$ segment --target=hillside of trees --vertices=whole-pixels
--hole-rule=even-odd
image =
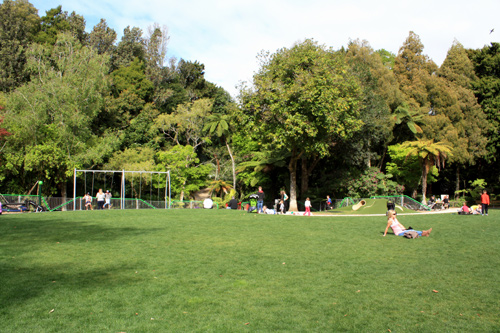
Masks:
[[[168,57],[168,28],[153,23],[146,32],[136,27],[126,27],[119,41],[117,32],[103,19],[87,34],[85,18],[78,14],[65,12],[61,6],[41,14],[28,0],[4,0],[0,7],[0,193],[26,193],[37,180],[44,180],[44,194],[65,197],[72,193],[73,169],[171,171],[173,196],[180,200],[192,198],[195,192],[207,188],[223,202],[230,193],[242,200],[262,185],[269,198],[279,197],[281,188],[289,192],[291,210],[307,197],[317,202],[329,195],[334,198],[371,196],[403,193],[421,200],[432,194],[471,195],[479,187],[498,193],[500,145],[500,44],[494,43],[477,50],[467,49],[457,40],[452,44],[442,65],[438,67],[424,52],[424,46],[416,33],[411,31],[396,55],[384,50],[373,50],[367,41],[351,40],[346,48],[336,50],[312,40],[306,40],[273,52],[259,53],[260,65],[251,82],[243,83],[236,99],[221,87],[204,79],[205,67],[202,63]]]

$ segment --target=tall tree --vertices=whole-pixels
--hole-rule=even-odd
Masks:
[[[170,114],[160,114],[155,121],[157,127],[166,137],[168,139],[177,145],[190,145],[195,150],[201,145],[205,143],[209,140],[209,137],[203,129],[206,117],[209,115],[213,105],[213,101],[205,98],[192,102],[179,105],[174,113]]]
[[[465,48],[457,41],[455,41],[449,51],[446,58],[438,71],[438,75],[444,79],[450,95],[450,105],[445,110],[448,117],[453,124],[457,132],[457,140],[450,141],[453,145],[453,156],[450,161],[455,162],[456,172],[456,186],[455,191],[460,190],[460,167],[475,165],[478,159],[485,156],[487,152],[486,147],[487,143],[486,134],[489,127],[485,115],[474,94],[472,89],[473,83],[477,81],[473,64],[468,57]],[[446,96],[444,93],[440,96]]]
[[[419,108],[425,106],[429,107],[428,95],[426,87],[427,81],[432,73],[437,67],[423,52],[424,47],[418,35],[417,36],[412,30],[400,49],[395,61],[394,70],[402,91],[407,97],[410,106]]]
[[[143,32],[140,28],[136,27],[131,28],[128,26],[124,29],[122,38],[118,45],[114,51],[111,58],[111,70],[113,71],[121,67],[125,67],[129,65],[136,58],[143,62],[145,61],[145,55],[144,40],[142,37]]]
[[[96,49],[98,54],[111,53],[114,49],[114,44],[116,40],[117,36],[116,31],[109,27],[105,19],[101,19],[99,23],[94,26],[89,36],[88,45]]]
[[[69,15],[68,12],[62,10],[62,6],[57,7],[46,11],[46,15],[41,17],[41,22],[40,29],[35,37],[36,42],[50,45],[54,45],[56,42],[59,34],[65,32],[71,33],[82,45],[86,41],[85,25],[85,21],[83,17],[73,12]]]
[[[17,87],[28,80],[28,76],[25,70],[26,60],[27,62],[26,51],[29,45],[40,26],[37,10],[26,0],[4,0],[0,7],[0,91],[8,92]]]
[[[397,83],[393,73],[383,63],[379,54],[374,52],[368,43],[369,42],[356,40],[350,42],[347,52],[346,57],[353,73],[358,79],[363,91],[363,97],[360,107],[360,116],[364,124],[362,130],[358,132],[353,140],[350,140],[354,157],[368,167],[372,167],[372,162],[377,162],[380,157],[379,153],[383,153],[388,144],[392,139],[392,126],[394,126],[391,116],[391,107],[396,107],[399,101],[393,101],[396,99],[401,99]]]
[[[489,141],[487,148],[488,152],[487,160],[496,162],[497,167],[500,160],[500,93],[500,43],[491,43],[491,45],[478,50],[468,50],[468,54],[474,65],[474,69],[478,79],[472,83],[475,94],[487,117],[487,122],[491,125],[487,134]]]
[[[17,89],[7,96],[5,119],[6,128],[13,134],[8,138],[6,148],[9,152],[10,163],[7,172],[17,173],[21,170],[36,179],[44,179],[47,185],[47,190],[53,192],[59,191],[65,198],[67,177],[72,174],[73,167],[91,166],[102,161],[111,154],[117,143],[117,136],[110,133],[93,133],[90,128],[103,104],[103,96],[107,91],[107,82],[106,75],[108,71],[107,58],[99,55],[91,49],[84,47],[69,34],[60,34],[55,46],[33,44],[29,51],[28,67],[35,74],[30,82]],[[53,53],[49,58],[45,57],[49,53]]]
[[[263,141],[268,144],[270,149],[285,149],[291,153],[288,165],[290,176],[290,210],[297,210],[297,163],[302,157],[329,156],[331,146],[340,140],[344,140],[360,129],[363,123],[359,120],[359,107],[360,91],[355,79],[347,71],[344,57],[339,53],[335,53],[311,40],[306,40],[289,49],[284,48],[271,55],[261,53],[261,67],[252,80],[254,88],[247,97],[245,91],[241,92],[245,102],[244,107],[254,114],[256,127]]]

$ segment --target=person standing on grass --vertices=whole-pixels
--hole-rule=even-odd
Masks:
[[[96,195],[97,202],[98,208],[98,210],[102,210],[104,205],[105,199],[105,195],[102,190],[103,189],[99,189],[98,193]]]
[[[281,199],[280,203],[283,202],[283,206],[284,208],[282,213],[286,213],[287,208],[288,198],[289,198],[284,189],[282,189],[280,193],[281,197],[280,199]]]
[[[280,214],[284,214],[286,213],[284,201],[282,200],[280,200],[279,207]]]
[[[487,217],[488,215],[488,207],[490,203],[490,199],[488,194],[487,193],[486,189],[485,188],[482,192],[481,199],[482,208],[481,213],[483,217],[485,213]]]
[[[257,212],[260,213],[264,213],[263,209],[263,205],[265,197],[265,195],[264,191],[263,191],[261,186],[259,186],[257,196],[258,194],[257,208]]]
[[[394,234],[398,236],[403,236],[406,232],[411,231],[415,231],[420,236],[424,236],[428,237],[433,229],[431,228],[428,230],[421,231],[417,231],[412,229],[407,229],[397,220],[396,216],[396,212],[393,210],[389,210],[388,215],[388,222],[383,236],[386,236],[389,227],[393,230]]]
[[[306,215],[306,213],[309,217],[311,214],[311,210],[310,212],[311,206],[310,198],[308,198],[310,197],[306,198],[305,205],[305,211],[303,215]]]
[[[103,207],[104,209],[107,205],[107,207],[109,210],[111,205],[110,202],[112,196],[109,190],[107,190],[105,194],[105,203]]]

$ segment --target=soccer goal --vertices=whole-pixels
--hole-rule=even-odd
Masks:
[[[150,171],[108,170],[84,170],[74,169],[73,204],[73,210],[85,209],[82,199],[85,194],[90,194],[93,198],[100,188],[104,192],[109,191],[112,197],[111,206],[115,209],[166,208],[170,208],[171,200],[170,172]]]

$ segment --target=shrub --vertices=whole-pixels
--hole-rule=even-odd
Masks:
[[[364,198],[372,196],[397,195],[404,193],[404,186],[401,185],[392,180],[392,174],[385,174],[376,168],[370,168],[358,177],[354,178],[347,182],[346,186],[347,188],[347,195],[351,197],[360,198]]]

